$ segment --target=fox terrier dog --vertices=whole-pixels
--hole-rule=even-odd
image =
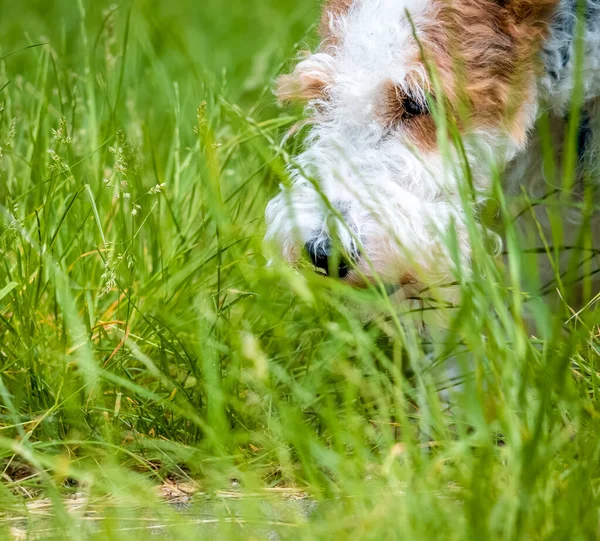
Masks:
[[[465,166],[469,169],[471,219],[489,195],[495,177],[502,171],[508,190],[524,186],[535,197],[544,197],[549,184],[535,140],[537,119],[542,115],[563,140],[575,93],[579,91],[577,157],[581,162],[592,162],[600,129],[596,104],[600,91],[600,0],[327,0],[324,5],[320,30],[322,41],[316,53],[306,53],[291,74],[279,78],[276,92],[281,102],[305,103],[308,129],[304,149],[290,164],[290,183],[267,205],[267,238],[279,246],[284,258],[292,264],[307,259],[319,270],[358,287],[377,282],[405,299],[414,299],[423,290],[454,279],[461,261],[469,265],[471,245],[464,200]],[[600,228],[593,222],[595,238],[600,238]],[[584,74],[576,84],[578,71]]]

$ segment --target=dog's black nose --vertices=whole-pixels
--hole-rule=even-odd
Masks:
[[[330,269],[332,253],[331,246],[327,243],[319,243],[309,242],[304,246],[313,264],[319,269],[325,272],[326,275],[330,275]],[[337,270],[337,276],[340,278],[345,278],[349,271],[349,266],[346,260],[342,257],[338,255]]]

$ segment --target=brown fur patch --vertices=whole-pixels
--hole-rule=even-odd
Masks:
[[[500,127],[507,129],[517,143],[525,143],[527,136],[524,103],[530,103],[538,68],[537,54],[549,28],[549,20],[559,0],[433,0],[427,13],[415,21],[418,36],[425,55],[439,77],[447,111],[454,116],[461,131],[469,127]],[[394,127],[423,151],[435,149],[437,142],[437,130],[433,120],[429,114],[413,115],[407,114],[405,103],[406,95],[403,89],[390,80],[383,85],[380,94],[379,116],[383,125],[390,128]],[[415,89],[414,95],[419,95],[419,89],[432,86],[429,81],[411,80],[410,75],[402,86]],[[413,56],[415,64],[423,62],[420,47],[405,51],[407,57]]]
[[[445,94],[451,106],[461,119],[469,124],[485,127],[503,125],[518,139],[526,137],[519,125],[521,106],[529,98],[538,68],[537,55],[541,43],[548,31],[548,23],[559,0],[508,0],[501,2],[494,0],[433,0],[430,12],[423,21],[417,23],[419,36],[425,52],[438,74]]]
[[[433,118],[431,115],[427,114],[420,117],[416,117],[406,123],[405,129],[405,133],[410,142],[416,146],[423,152],[428,152],[434,150],[437,145],[437,127]]]
[[[330,23],[332,17],[343,15],[348,11],[355,0],[326,0],[323,7],[321,20],[319,30],[321,36],[327,40],[332,38],[330,30]]]

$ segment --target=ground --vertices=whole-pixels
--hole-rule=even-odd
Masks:
[[[315,44],[318,1],[266,0],[199,1],[0,0],[0,508],[0,534],[6,539],[201,539],[337,539],[587,539],[599,536],[600,431],[598,306],[583,254],[592,253],[585,233],[571,265],[584,273],[577,292],[567,280],[535,284],[537,256],[523,251],[509,216],[514,204],[497,190],[488,212],[505,232],[507,263],[489,254],[483,242],[474,243],[476,272],[461,285],[464,294],[460,307],[452,308],[452,333],[444,342],[428,343],[409,320],[399,315],[379,290],[356,291],[306,270],[267,264],[271,249],[263,244],[265,204],[286,179],[285,167],[302,137],[280,144],[282,135],[298,122],[302,111],[277,108],[271,93],[273,81],[304,44]],[[465,363],[472,373],[457,391],[452,408],[439,397],[444,384],[432,377],[432,368],[451,357]],[[551,260],[561,245],[546,238]],[[556,299],[540,298],[536,290],[556,291]]]

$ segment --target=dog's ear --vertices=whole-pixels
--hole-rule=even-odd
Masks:
[[[291,74],[280,76],[277,81],[275,93],[278,99],[281,103],[285,103],[297,101],[302,102],[306,102],[316,99],[324,99],[327,94],[327,90],[333,81],[333,66],[334,58],[328,54],[322,53],[317,53],[308,56],[298,64]]]
[[[277,81],[275,93],[280,103],[297,102],[306,102],[317,99],[326,99],[328,88],[333,83],[334,65],[334,56],[325,52],[312,54],[306,53],[306,57],[299,62],[291,74],[280,76]],[[323,4],[321,22],[319,29],[323,41],[321,49],[327,51],[327,46],[335,45],[336,41],[334,26],[335,19],[347,13],[356,0],[324,0]]]
[[[321,23],[319,29],[321,36],[326,39],[330,38],[331,32],[331,26],[332,22],[335,18],[348,12],[348,11],[355,0],[325,0],[322,11]]]

